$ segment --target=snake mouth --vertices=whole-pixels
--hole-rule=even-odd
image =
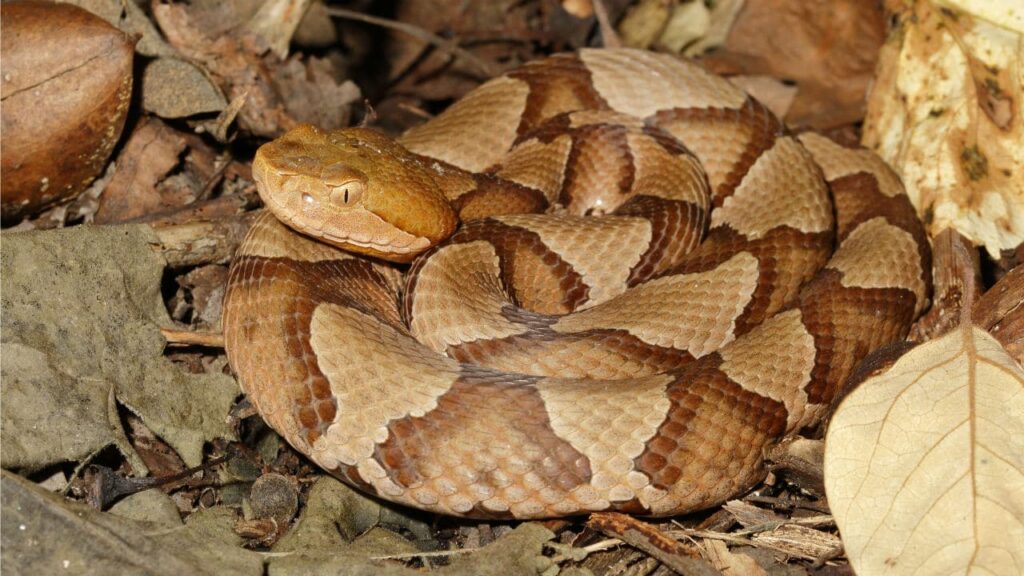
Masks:
[[[264,168],[254,172],[260,194],[267,208],[280,220],[296,231],[342,249],[396,262],[407,262],[430,247],[431,242],[428,238],[409,233],[397,227],[366,207],[357,205],[340,208],[322,200],[314,190],[319,184],[304,175],[278,173]],[[302,188],[309,191],[299,193]]]
[[[324,230],[322,237],[324,240],[333,244],[338,243],[343,244],[348,247],[366,248],[388,254],[406,255],[415,256],[430,247],[430,242],[427,238],[413,235],[388,225],[396,233],[386,238],[378,239],[371,238],[359,239],[352,236],[340,236]],[[384,220],[370,211],[366,211],[367,215],[376,219],[383,224],[387,224]]]

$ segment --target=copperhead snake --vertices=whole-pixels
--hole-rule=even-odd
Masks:
[[[393,140],[361,127],[327,132],[305,125],[258,149],[252,169],[268,211],[257,220],[232,263],[224,319],[227,355],[247,395],[267,422],[312,461],[351,485],[397,503],[455,516],[528,519],[613,510],[652,516],[675,515],[715,505],[763,480],[763,449],[783,436],[821,423],[855,365],[870,352],[903,338],[931,291],[928,241],[897,176],[868,150],[843,147],[817,134],[792,135],[764,106],[724,80],[673,56],[626,49],[589,49],[533,62],[478,87],[435,118]],[[412,264],[405,275],[387,261]]]

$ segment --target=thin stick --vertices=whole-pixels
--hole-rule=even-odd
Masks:
[[[603,45],[607,48],[617,48],[622,47],[623,43],[611,24],[606,7],[603,0],[592,0],[595,15],[601,32]]]
[[[161,333],[167,341],[169,345],[175,347],[196,346],[200,346],[212,348],[224,348],[224,337],[222,333],[202,332],[161,328]]]
[[[466,548],[464,549],[458,549],[437,551],[404,553],[370,557],[371,560],[402,560],[418,558],[443,557],[478,552],[482,548]]]
[[[325,9],[330,16],[359,21],[374,25],[399,31],[425,42],[429,43],[442,50],[467,61],[489,77],[495,75],[490,65],[470,52],[461,48],[453,41],[444,38],[417,26],[393,20],[381,18],[342,8],[334,7],[329,7]]]
[[[253,221],[260,215],[262,211],[250,211],[205,222],[197,221],[180,224],[152,227],[159,241],[161,252],[170,267],[179,268],[215,263],[226,263],[230,261],[234,253],[242,241]]]
[[[623,514],[611,512],[599,512],[591,515],[586,524],[588,528],[599,531],[610,537],[619,539],[629,545],[654,558],[678,574],[686,576],[710,576],[718,573],[708,563],[699,557],[699,552],[670,537],[655,526]]]

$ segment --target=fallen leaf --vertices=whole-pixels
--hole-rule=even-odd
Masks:
[[[745,0],[715,0],[711,3],[707,28],[702,36],[684,49],[683,54],[688,57],[694,57],[724,44],[735,21],[745,3]]]
[[[138,54],[149,57],[170,56],[176,55],[175,50],[165,42],[141,6],[134,2],[124,2],[120,0],[62,0],[62,3],[71,4],[87,10],[105,20],[125,33],[138,37],[135,49]]]
[[[531,43],[480,42],[473,48],[472,55],[477,57],[481,63],[472,63],[461,57],[453,57],[450,49],[439,48],[404,31],[394,30],[388,32],[389,40],[383,49],[389,80],[396,81],[391,92],[410,93],[429,100],[443,100],[460,97],[491,75],[495,75],[535,56],[535,49]],[[451,2],[447,0],[423,0],[415,2],[398,2],[394,16],[395,20],[415,29],[420,28],[432,34],[460,39],[459,46],[477,34],[486,35],[488,31],[501,30],[500,36],[506,38],[530,38],[538,33],[531,28],[532,9],[515,0]],[[484,72],[483,67],[489,68],[489,74]]]
[[[53,365],[44,353],[31,347],[4,341],[0,346],[3,361],[0,365],[0,378],[3,382],[3,401],[0,411],[3,450],[2,463],[4,467],[33,471],[55,462],[78,461],[111,444],[116,444],[124,453],[131,450],[123,431],[119,431],[112,395],[113,384],[104,379],[77,379]]]
[[[1014,20],[1012,2],[961,2],[965,10],[1000,5],[1007,11],[1000,24],[938,6],[927,0],[917,0],[896,13],[898,33],[893,33],[881,52],[877,78],[869,99],[862,143],[875,150],[900,173],[912,201],[923,216],[932,238],[950,226],[977,244],[983,245],[994,260],[1000,258],[1002,250],[1014,248],[1024,240],[1024,121],[1020,112],[1023,98],[1020,86],[1024,85],[1024,28],[1019,23],[1022,10],[1018,6]]]
[[[218,112],[226,108],[227,102],[220,90],[204,73],[198,66],[177,58],[158,58],[148,64],[143,72],[142,87],[142,102],[145,110],[163,118],[181,118],[205,113]]]
[[[169,527],[177,527],[183,524],[180,514],[171,497],[159,490],[151,489],[128,495],[109,508],[109,513],[129,519],[161,524]]]
[[[648,48],[661,37],[679,0],[641,0],[630,8],[617,27],[617,31],[626,46],[641,48]]]
[[[799,89],[784,120],[791,126],[807,126],[822,130],[854,122],[864,117],[864,97],[872,80],[879,47],[883,41],[886,30],[883,14],[877,3],[858,0],[826,1],[783,0],[765,0],[744,4],[731,28],[727,40],[720,50],[703,57],[702,62],[716,73],[766,75],[795,82]]]
[[[390,526],[399,527],[422,540],[428,540],[431,534],[430,527],[412,511],[366,496],[330,477],[321,477],[310,489],[300,517],[293,529],[273,547],[275,552],[292,552],[336,549],[376,526]]]
[[[911,342],[923,342],[946,333],[958,325],[964,308],[972,306],[976,302],[965,302],[968,292],[977,300],[983,290],[978,288],[984,286],[981,274],[980,252],[973,247],[973,243],[954,229],[947,228],[931,239],[932,251],[933,287],[932,302],[927,312],[914,323],[908,336]],[[975,316],[975,324],[987,330],[991,330],[991,326],[978,321]]]
[[[313,124],[323,129],[334,129],[348,127],[353,103],[360,101],[362,95],[360,89],[350,80],[339,81],[331,60],[312,57],[302,59],[293,56],[273,70],[273,81],[288,114],[297,121]]]
[[[158,211],[166,207],[164,198],[156,187],[179,162],[179,157],[188,145],[184,135],[155,118],[149,118],[136,127],[127,141],[118,159],[115,175],[101,195],[94,221],[98,224],[106,224],[122,222]]]
[[[860,574],[939,574],[962,573],[1020,574],[1024,565],[1024,371],[988,333],[975,327],[961,327],[902,356],[886,371],[863,382],[840,405],[827,431],[824,469],[827,496],[853,568]]]
[[[822,440],[804,438],[800,436],[792,436],[784,439],[768,448],[765,454],[767,464],[770,471],[775,474],[784,474],[788,480],[805,492],[817,497],[824,495],[822,464],[824,446]]]
[[[283,60],[287,57],[291,39],[308,8],[311,0],[268,0],[263,2],[256,13],[245,25],[246,31],[257,36],[263,44]]]
[[[412,513],[367,497],[333,479],[325,477],[317,481],[310,491],[307,503],[294,527],[273,548],[272,573],[281,575],[330,574],[360,574],[413,576],[423,572],[402,566],[395,561],[416,558],[417,545],[380,526],[397,526],[414,535],[421,546],[437,545],[430,537],[430,527]],[[547,559],[543,556],[544,544],[555,536],[540,523],[531,522],[522,524],[496,541],[469,554],[453,554],[450,565],[438,568],[429,573],[449,576],[466,575],[480,576],[514,574],[540,574]]]
[[[675,52],[680,52],[695,41],[706,36],[711,24],[711,12],[702,2],[694,1],[677,6],[672,12],[656,44],[666,49]]]
[[[327,11],[326,7],[322,0],[314,0],[300,22],[292,38],[292,43],[302,47],[325,48],[338,44],[339,36],[337,30]]]
[[[82,503],[72,502],[40,489],[29,481],[6,471],[0,471],[3,522],[0,526],[0,544],[3,548],[2,570],[14,574],[215,574],[244,576],[264,574],[263,560],[258,553],[242,549],[223,528],[225,516],[234,516],[227,508],[192,515],[185,527],[169,527],[165,521],[139,521],[97,511]]]
[[[754,559],[747,555],[734,553],[730,551],[725,543],[717,540],[706,539],[702,544],[707,559],[717,569],[727,576],[768,576],[768,572],[761,568]]]
[[[160,245],[157,236],[146,226],[86,227],[34,232],[5,233],[0,248],[0,309],[2,313],[3,391],[0,461],[4,467],[35,469],[81,458],[85,450],[95,450],[125,434],[113,400],[137,415],[191,467],[202,463],[204,445],[216,438],[234,438],[226,417],[239,391],[235,380],[222,373],[188,375],[163,355],[165,341],[159,329],[172,325],[160,294],[165,262],[154,246]],[[116,442],[138,475],[145,474],[146,466],[124,442]]]
[[[746,528],[774,523],[781,525],[785,523],[787,519],[769,510],[758,507],[740,500],[731,500],[721,507],[728,513],[741,525]]]
[[[190,323],[198,330],[219,332],[222,313],[222,304],[228,276],[228,267],[221,265],[204,265],[190,271],[176,279],[180,289],[168,302],[173,318],[182,323]]]
[[[1019,33],[1024,34],[1024,6],[1014,0],[942,0],[942,4],[987,20],[998,25],[1014,30]]]
[[[229,101],[233,102],[240,99],[244,104],[238,112],[238,121],[241,128],[259,136],[275,137],[294,126],[298,123],[287,114],[274,88],[269,71],[262,58],[243,43],[239,38],[227,33],[215,35],[205,25],[209,20],[209,12],[197,6],[182,4],[154,4],[153,17],[171,45],[190,61],[204,67],[213,77]]]

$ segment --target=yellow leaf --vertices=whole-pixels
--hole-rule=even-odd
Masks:
[[[1024,574],[1024,371],[987,332],[974,327],[962,328],[920,346],[900,358],[888,371],[865,381],[843,401],[832,420],[826,438],[824,469],[827,496],[852,566],[860,574]]]
[[[1001,250],[1014,248],[1024,240],[1024,120],[1021,109],[1024,99],[1024,4],[1019,0],[944,0],[953,10],[930,0],[914,0],[902,4],[899,23],[880,53],[876,79],[869,98],[862,143],[876,150],[901,176],[909,194],[933,237],[950,226],[979,245],[983,245],[992,257],[999,260]]]
[[[1014,0],[940,0],[943,5],[958,11],[968,13],[993,23],[1010,29],[1024,35],[1024,5]]]

